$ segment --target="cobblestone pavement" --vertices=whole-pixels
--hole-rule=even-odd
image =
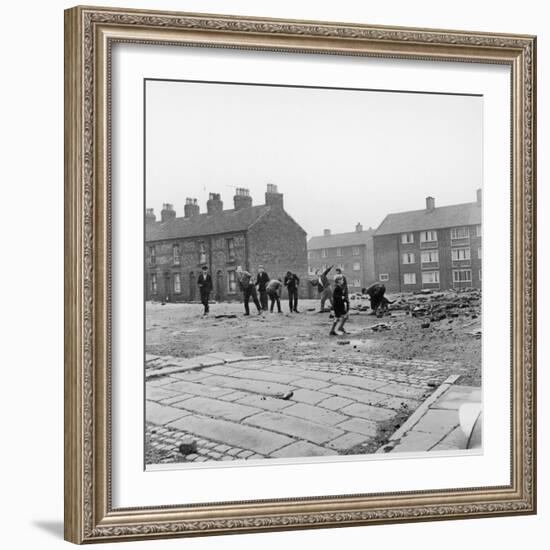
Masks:
[[[359,365],[324,362],[272,360],[260,357],[252,359],[219,353],[197,358],[185,359],[148,355],[146,362],[146,459],[148,464],[246,459],[321,456],[344,454],[365,454],[375,452],[441,383],[440,362],[424,360],[401,361],[372,356]]]

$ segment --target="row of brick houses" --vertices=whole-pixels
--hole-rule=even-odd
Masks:
[[[308,258],[309,274],[312,279],[318,269],[323,270],[332,265],[336,268],[340,267],[346,276],[349,292],[360,292],[362,288],[369,286],[373,281],[375,275],[373,245],[373,229],[364,230],[361,224],[357,223],[354,232],[337,233],[333,234],[330,229],[325,229],[323,235],[311,237],[308,243]]]
[[[239,265],[255,274],[259,265],[263,265],[270,277],[283,277],[288,269],[301,278],[300,293],[302,297],[310,294],[307,278],[307,241],[306,232],[284,209],[283,194],[279,193],[275,185],[268,183],[264,204],[254,206],[248,189],[237,188],[233,198],[234,208],[224,210],[220,194],[210,192],[206,213],[200,213],[200,207],[196,199],[187,197],[183,217],[177,217],[172,204],[164,204],[161,213],[161,220],[157,221],[153,209],[147,208],[145,219],[145,279],[147,300],[186,301],[198,300],[197,278],[203,265],[209,266],[213,281],[213,297],[217,300],[230,300],[239,298],[236,270]]]
[[[434,197],[427,197],[425,209],[391,214],[387,215],[373,235],[375,275],[376,280],[384,283],[389,292],[404,292],[425,289],[454,289],[470,287],[481,288],[482,274],[482,196],[479,188],[475,202],[436,207]]]

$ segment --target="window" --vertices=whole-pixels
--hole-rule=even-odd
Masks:
[[[173,264],[176,265],[180,265],[180,248],[179,244],[174,244],[173,247]]]
[[[152,273],[150,276],[150,289],[152,294],[156,294],[157,292],[157,277],[156,273]]]
[[[322,258],[324,258],[328,257],[328,253],[327,249],[322,249],[321,254]]]
[[[178,294],[181,293],[181,274],[179,273],[174,273],[173,280],[174,293]]]
[[[204,242],[200,241],[198,245],[199,251],[199,256],[198,261],[200,265],[206,264],[206,248]]]
[[[227,274],[228,278],[228,292],[231,293],[236,293],[237,287],[237,282],[236,273],[234,270],[230,270]]]
[[[420,234],[420,241],[423,242],[433,242],[437,241],[437,231],[431,230],[429,231],[422,231]]]
[[[431,263],[438,263],[439,261],[439,254],[437,250],[433,250],[429,251],[425,251],[421,252],[421,262],[422,264]]]
[[[480,259],[481,261],[482,257],[482,247],[478,247],[478,253],[477,251],[478,259]]]
[[[481,237],[482,235],[482,228],[481,224],[480,224],[476,226],[476,236]]]
[[[407,252],[402,254],[402,263],[405,264],[414,264],[415,262],[415,257],[414,253]]]
[[[452,240],[469,238],[469,231],[468,227],[461,227],[457,228],[452,228],[451,231],[451,238]]]
[[[149,257],[150,265],[156,265],[156,247],[154,246],[150,246],[149,249]]]
[[[353,271],[359,271],[361,270],[361,266],[359,262],[354,262],[353,265]]]
[[[343,255],[342,248],[338,247],[337,249],[336,247],[336,256],[340,257],[341,256]]]
[[[405,273],[404,276],[404,284],[408,285],[412,284],[416,284],[416,274],[414,273]]]
[[[313,251],[308,251],[308,259],[313,259],[314,257]]]
[[[353,282],[353,286],[358,288],[361,287],[361,281],[358,279],[354,279]]]
[[[226,241],[227,246],[227,250],[228,260],[230,261],[234,261],[236,256],[235,251],[235,247],[234,238],[228,238]]]
[[[466,260],[470,260],[470,249],[469,247],[467,248],[453,248],[452,251],[452,260],[455,261]]]
[[[335,267],[343,271],[345,270],[345,264],[341,263],[337,264],[336,263]]]
[[[425,284],[437,284],[440,282],[439,277],[439,271],[427,271],[422,273],[422,283]]]
[[[353,247],[352,250],[352,254],[355,256],[359,256],[360,254],[360,248],[358,247]]]
[[[409,244],[414,242],[414,238],[413,233],[405,233],[401,235],[401,243],[404,244]]]
[[[389,281],[389,274],[385,273],[380,273],[379,276],[379,281],[384,282]]]
[[[310,275],[314,275],[316,270],[315,266],[311,265],[309,265],[308,268],[308,272]]]
[[[472,278],[472,273],[470,269],[466,269],[462,270],[453,270],[453,283],[467,282],[471,282]]]

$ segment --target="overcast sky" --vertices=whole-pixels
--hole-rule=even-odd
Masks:
[[[475,189],[482,187],[482,97],[219,84],[148,81],[146,96],[146,206],[154,208],[158,219],[163,202],[173,203],[178,215],[182,215],[186,197],[197,198],[204,213],[209,192],[221,193],[225,208],[233,208],[234,187],[249,188],[254,204],[263,204],[266,183],[274,183],[284,195],[285,208],[310,236],[321,234],[324,227],[336,232],[353,231],[357,222],[376,228],[387,213],[424,208],[426,195],[435,196],[436,206],[475,201]]]

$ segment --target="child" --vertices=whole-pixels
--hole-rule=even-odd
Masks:
[[[335,287],[333,293],[333,304],[335,320],[334,321],[329,335],[337,335],[336,327],[339,323],[339,329],[343,334],[347,334],[344,328],[344,325],[348,318],[349,302],[344,290],[344,281],[343,276],[339,275],[334,278]]]
[[[267,295],[269,298],[271,303],[270,308],[270,312],[273,313],[275,302],[277,305],[278,313],[281,313],[280,294],[281,294],[282,284],[280,278],[270,280],[266,287]]]

